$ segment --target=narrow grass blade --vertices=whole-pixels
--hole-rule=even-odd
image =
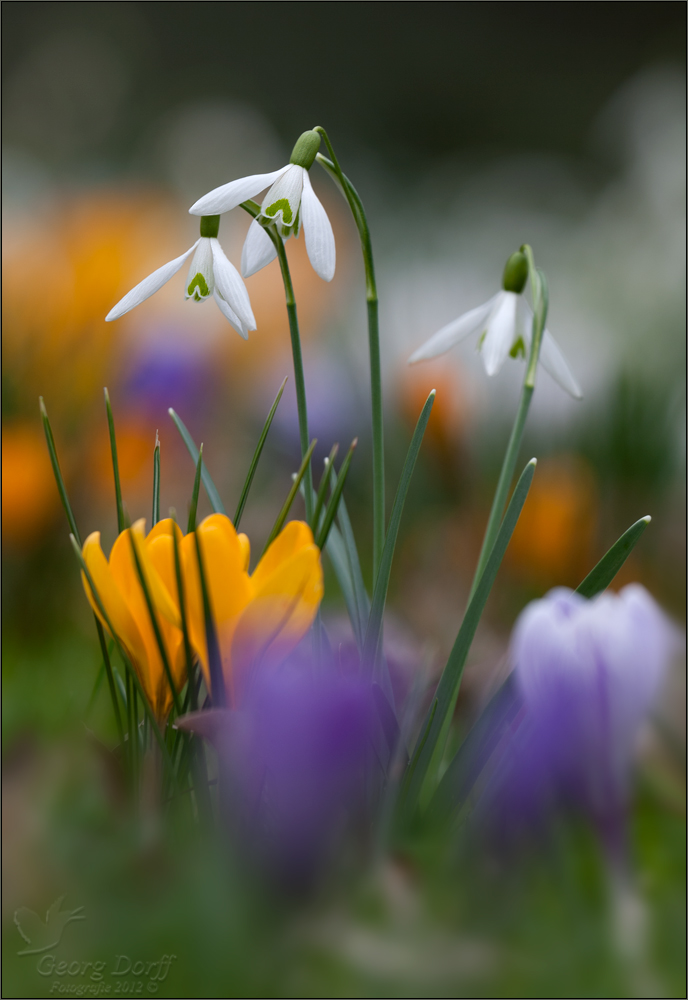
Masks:
[[[214,513],[218,513],[227,514],[218,491],[205,465],[203,463],[201,476],[205,490]],[[179,432],[190,454],[195,465],[198,463],[199,451],[186,427],[180,418],[171,407],[168,412]]]
[[[110,442],[116,499],[118,528],[118,533],[120,533],[128,526],[127,519],[123,505],[118,460],[114,420],[108,389],[104,387],[104,394],[106,409]]]
[[[265,442],[278,406],[282,396],[288,377],[285,377],[279,389],[271,408],[258,441],[246,478],[238,504],[234,518],[234,526],[237,531],[252,483],[261,455]]]
[[[352,579],[347,550],[341,534],[334,525],[330,530],[326,545],[326,550],[331,562],[345,602],[359,652],[362,650],[363,636],[358,607]]]
[[[179,541],[176,531],[172,531],[177,593],[180,612],[187,672],[188,686],[191,702],[191,706],[194,711],[198,709],[194,664],[194,657],[188,630],[188,622],[186,612],[185,594],[179,547]],[[174,513],[171,509],[170,516],[174,519]]]
[[[650,522],[652,518],[648,515],[635,522],[615,543],[575,590],[586,598],[591,598],[607,588],[610,584]]]
[[[42,420],[51,462],[59,493],[67,518],[71,532],[80,548],[81,544],[80,536],[71,507],[60,467],[53,435],[43,398],[39,396],[39,402]],[[124,731],[114,681],[113,672],[101,623],[94,613],[94,618],[98,634],[100,646],[107,674],[108,682],[120,744],[124,743]]]
[[[322,550],[326,542],[331,527],[334,520],[341,497],[345,482],[355,449],[357,445],[358,439],[354,439],[341,466],[338,476],[325,512],[322,526],[316,537],[316,545]]]
[[[374,590],[364,645],[364,668],[369,671],[373,670],[381,637],[383,615],[391,572],[392,562],[405,500],[424,434],[435,397],[435,389],[428,397],[419,417],[406,458],[393,506]]]
[[[187,533],[195,532],[196,524],[196,518],[201,479],[203,464],[202,460],[203,448],[203,444],[201,444],[198,455],[194,483],[189,511]]]
[[[172,696],[175,709],[177,715],[181,715],[181,705],[172,674],[170,665],[156,613],[150,594],[142,564],[133,533],[130,531],[130,543],[137,574],[140,582],[159,652]]]
[[[389,751],[390,759],[393,759],[398,750],[401,753],[404,767],[408,765],[408,754],[401,739],[401,733],[394,710],[380,686],[375,683],[371,686],[373,699]]]
[[[370,612],[370,599],[363,578],[355,538],[343,495],[338,506],[337,518],[344,548],[346,552],[353,589],[357,607],[357,612],[361,625],[361,641],[360,646],[362,650]],[[331,529],[330,537],[335,530]]]
[[[111,699],[115,716],[116,725],[120,744],[124,744],[124,730],[118,702],[113,669],[107,647],[104,631],[100,620],[94,615],[101,651],[106,672]]]
[[[447,768],[430,803],[427,816],[428,823],[432,825],[449,821],[461,810],[482,771],[492,754],[520,711],[522,704],[512,672],[493,696],[475,723]]]
[[[311,526],[315,535],[318,531],[321,514],[324,507],[327,488],[333,469],[333,464],[339,449],[339,445],[335,444],[324,464],[324,469],[319,486],[316,498],[316,503],[313,514],[313,522]]]
[[[210,678],[212,703],[214,707],[224,708],[227,704],[226,692],[218,639],[211,608],[200,541],[198,533],[194,531],[203,603],[207,653]]]
[[[40,411],[52,467],[61,501],[65,511],[71,532],[80,546],[81,540],[68,497],[58,458],[52,430],[42,395],[39,399]]]
[[[295,477],[291,488],[269,536],[264,549],[263,554],[282,529],[305,474],[310,462],[311,457],[318,439],[313,439],[309,448],[304,457],[298,472]]]
[[[432,725],[423,729],[425,735],[416,747],[403,789],[402,806],[404,818],[409,819],[420,797],[426,777],[439,767],[459,691],[461,679],[467,656],[488,597],[530,487],[537,462],[533,458],[526,466],[515,488],[491,553],[473,597],[470,601],[453,647],[437,688],[436,697],[438,705]]]
[[[154,451],[153,476],[153,496],[152,519],[152,527],[160,521],[160,443],[157,430]]]
[[[141,686],[140,681],[126,651],[117,637],[114,629],[95,585],[92,577],[75,537],[70,534],[70,540],[81,569],[85,576],[96,603],[118,648],[126,669],[128,676],[136,687],[150,721],[151,728],[160,747],[164,761],[172,776],[174,775],[172,764],[164,739],[149,703]]]

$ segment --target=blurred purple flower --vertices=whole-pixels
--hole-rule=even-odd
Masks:
[[[507,747],[488,795],[505,831],[530,824],[563,804],[576,804],[591,815],[611,851],[620,849],[629,790],[633,751],[638,732],[649,711],[663,673],[676,647],[677,632],[645,589],[634,583],[617,594],[606,592],[591,601],[563,587],[552,590],[544,599],[531,603],[522,613],[513,632],[512,649],[516,683],[525,708],[519,725],[507,740]]]
[[[242,845],[279,881],[290,888],[306,888],[319,873],[344,833],[360,813],[374,708],[369,685],[357,678],[345,677],[328,670],[314,671],[311,664],[285,664],[280,671],[264,670],[254,681],[238,711],[209,711],[190,716],[185,725],[211,741],[218,751],[223,808]]]

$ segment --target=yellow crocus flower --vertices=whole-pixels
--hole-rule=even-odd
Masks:
[[[152,602],[159,613],[157,619],[171,672],[177,691],[182,688],[186,680],[186,666],[177,595],[173,530],[181,542],[181,531],[172,519],[161,520],[145,537],[145,520],[141,519],[117,537],[107,561],[100,544],[100,532],[90,533],[83,546],[82,554],[110,623],[131,661],[156,718],[162,722],[168,715],[173,699],[131,547],[134,540]],[[82,582],[90,603],[106,629],[110,629],[95,600],[83,571]]]
[[[283,657],[295,647],[311,626],[323,595],[323,577],[320,553],[308,524],[298,521],[290,521],[271,544],[250,576],[248,572],[250,545],[247,536],[237,533],[229,518],[221,514],[212,514],[196,528],[212,615],[216,628],[226,689],[230,704],[236,708],[249,670],[268,658]],[[210,682],[202,597],[195,538],[187,534],[181,545],[188,624],[190,639],[200,659],[208,686]]]

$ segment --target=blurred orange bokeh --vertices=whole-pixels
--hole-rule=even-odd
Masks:
[[[2,433],[2,535],[5,542],[23,545],[39,536],[58,503],[58,497],[45,440],[36,422],[36,427],[23,423],[4,427]]]
[[[540,461],[528,496],[507,551],[507,560],[513,572],[528,581],[544,587],[559,585],[577,585],[593,566],[592,554],[598,526],[598,498],[596,484],[591,469],[579,456],[561,455]]]

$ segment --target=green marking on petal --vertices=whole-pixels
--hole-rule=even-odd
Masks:
[[[293,213],[289,201],[285,198],[279,199],[265,210],[264,214],[273,219],[281,209],[284,223],[289,224],[293,221]]]
[[[210,293],[204,276],[199,272],[194,277],[188,287],[187,292],[189,297],[193,297],[194,301],[200,301],[209,296]]]
[[[487,330],[484,330],[480,336],[477,346],[477,350],[481,349],[487,333]]]
[[[509,353],[511,357],[515,359],[520,356],[524,358],[526,357],[526,352],[524,342],[521,336],[519,336],[513,345]]]

